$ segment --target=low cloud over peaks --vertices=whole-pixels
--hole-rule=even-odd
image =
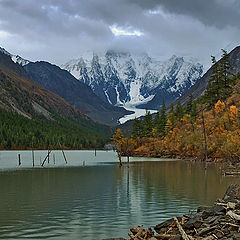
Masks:
[[[80,56],[82,52],[87,50],[92,51],[104,50],[115,47],[128,50],[137,49],[162,57],[168,57],[174,54],[196,57],[204,63],[210,62],[210,55],[215,54],[222,48],[228,47],[230,48],[239,43],[240,35],[240,3],[236,0],[214,0],[210,1],[206,0],[170,0],[114,0],[76,0],[66,1],[52,0],[48,1],[22,0],[0,0],[0,45],[12,52],[33,60],[47,60],[59,64],[65,62],[69,59]]]

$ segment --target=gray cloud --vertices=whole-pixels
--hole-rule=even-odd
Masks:
[[[193,1],[189,0],[147,0],[149,1],[141,0],[130,0],[137,5],[146,10],[152,10],[158,7],[162,7],[166,11],[170,13],[190,16],[198,20],[207,25],[213,25],[220,28],[227,26],[233,26],[240,27],[239,23],[240,15],[240,2],[237,0],[194,0]]]
[[[146,51],[156,56],[166,58],[174,54],[196,57],[205,64],[210,64],[210,55],[215,54],[222,48],[229,46],[228,50],[239,43],[240,35],[240,4],[238,0],[195,0],[115,0],[44,0],[40,1],[32,0],[0,0],[0,45],[12,52],[33,60],[43,59],[60,64],[72,58],[79,57],[85,50],[103,51],[109,48],[115,48],[123,50]],[[143,36],[114,36],[110,29],[113,25],[122,29],[129,29],[141,31]]]

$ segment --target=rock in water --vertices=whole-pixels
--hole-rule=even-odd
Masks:
[[[155,226],[154,229],[157,233],[156,235],[150,227],[148,230],[142,226],[137,226],[130,229],[131,233],[128,234],[131,240],[156,240],[160,239],[179,240],[183,239],[186,240],[213,240],[217,239],[228,240],[240,240],[240,185],[234,184],[229,186],[223,198],[217,201],[213,206],[209,207],[198,207],[196,215],[185,216],[176,218],[177,217],[172,218],[161,223]],[[107,239],[110,240],[118,240],[116,239]]]

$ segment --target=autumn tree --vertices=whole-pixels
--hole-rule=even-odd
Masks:
[[[232,105],[231,104],[229,111],[230,109],[230,119],[232,122],[236,122],[238,119],[239,118],[238,109],[236,106]]]
[[[220,100],[218,100],[218,101],[215,105],[215,110],[216,114],[221,114],[225,109],[225,103]]]
[[[115,135],[113,135],[112,140],[114,141],[115,145],[119,160],[119,165],[121,168],[122,164],[122,160],[121,159],[123,151],[124,140],[124,136],[121,130],[121,129],[118,128]]]

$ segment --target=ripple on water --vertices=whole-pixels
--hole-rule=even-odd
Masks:
[[[88,167],[55,168],[18,171],[13,172],[9,171],[0,173],[0,239],[54,239],[58,240],[69,239],[74,240],[81,239],[88,240],[115,237],[126,237],[130,226],[137,225],[153,226],[170,217],[187,213],[201,204],[211,204],[216,198],[221,197],[229,184],[240,180],[237,178],[223,178],[217,166],[211,164],[206,171],[198,164],[192,164],[179,161],[163,161],[161,162],[148,162],[132,164],[130,168],[104,164]],[[91,159],[93,152],[85,153],[84,157]],[[110,162],[114,161],[111,155],[106,157]],[[68,151],[68,158],[71,159],[71,155]],[[74,154],[73,159],[79,156]],[[99,156],[104,157],[102,152]]]

